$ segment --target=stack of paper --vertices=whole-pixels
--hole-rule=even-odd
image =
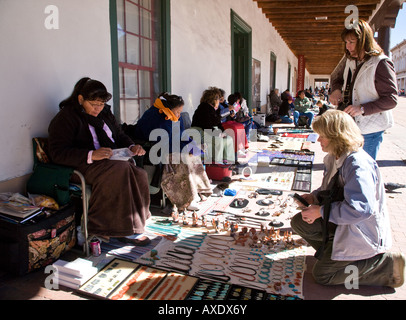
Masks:
[[[262,167],[269,167],[270,163],[270,159],[268,155],[258,155],[258,161],[257,166]]]
[[[53,265],[57,271],[58,282],[59,284],[70,288],[77,289],[97,273],[98,271],[97,267],[94,267],[92,261],[86,260],[81,258],[77,258],[76,260],[70,262],[62,260],[56,261]]]

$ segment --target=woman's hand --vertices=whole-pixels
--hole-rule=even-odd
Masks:
[[[310,205],[312,205],[316,203],[316,200],[313,194],[304,194],[300,196]],[[304,206],[299,202],[301,201],[295,200],[298,204]]]
[[[353,117],[360,116],[363,114],[361,107],[361,105],[356,106],[350,105],[343,111],[345,112],[351,116]]]
[[[93,161],[99,161],[107,159],[109,159],[112,157],[113,153],[112,149],[108,148],[100,148],[100,149],[93,151],[92,158]]]
[[[302,213],[302,219],[309,224],[313,224],[315,221],[316,220],[322,217],[321,214],[321,206],[315,205],[311,205],[310,207],[303,209]]]
[[[133,152],[134,156],[143,156],[147,153],[146,152],[142,147],[143,146],[137,145],[130,147],[131,152]]]

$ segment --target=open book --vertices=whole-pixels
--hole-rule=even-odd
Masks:
[[[41,208],[34,206],[28,204],[11,201],[1,201],[0,204],[0,213],[2,213],[13,216],[21,218],[25,218],[41,210]]]
[[[131,150],[127,148],[122,148],[124,149],[117,149],[113,150],[113,155],[110,159],[110,160],[127,161],[131,159],[134,155]]]

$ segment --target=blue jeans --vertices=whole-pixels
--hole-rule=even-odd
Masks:
[[[308,126],[312,126],[311,125],[313,121],[314,115],[312,112],[300,113],[297,111],[295,111],[293,115],[294,117],[294,123],[297,127],[298,123],[298,121],[300,116],[305,116],[309,119],[308,123]]]
[[[283,121],[280,123],[287,124],[292,124],[293,122],[293,121],[290,117],[286,116],[280,116],[280,119]]]
[[[383,141],[383,139],[384,131],[380,132],[370,134],[364,135],[364,141],[365,139],[364,145],[364,149],[375,161],[377,158],[377,154],[379,150],[380,146]]]
[[[251,130],[256,128],[256,127],[253,122],[253,120],[249,119],[251,120],[244,121],[246,122],[241,122],[244,126],[246,134],[248,140],[249,142],[250,132]]]

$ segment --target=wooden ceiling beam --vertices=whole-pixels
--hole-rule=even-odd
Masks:
[[[331,74],[344,55],[344,45],[341,39],[341,33],[345,27],[344,24],[349,15],[345,13],[345,8],[350,5],[354,5],[358,7],[360,18],[368,21],[373,12],[377,7],[381,0],[325,0],[321,1],[317,0],[254,0],[265,16],[279,34],[296,57],[300,55],[304,55],[306,62],[306,68],[310,74]],[[316,20],[316,17],[325,17],[329,18],[326,20]]]
[[[303,13],[303,8],[295,8],[297,7],[291,8],[280,7],[278,8],[263,8],[263,13],[268,14],[299,14]],[[316,7],[307,7],[305,11],[307,13],[309,13],[314,12],[315,14],[326,15],[332,13],[341,12],[336,8],[338,7],[322,7],[324,8]],[[359,12],[371,12],[376,9],[376,5],[360,5],[362,6],[358,6]],[[342,11],[343,13],[344,11],[345,7]]]
[[[288,12],[284,13],[265,13],[266,17],[267,18],[272,20],[273,19],[278,19],[282,18],[291,19],[300,19],[298,20],[307,19],[311,19],[315,20],[316,17],[325,17],[325,15],[329,19],[335,18],[335,19],[339,18],[343,20],[345,20],[348,16],[349,15],[344,12],[326,13],[317,12],[293,13]],[[359,12],[360,17],[368,17],[372,14],[372,10],[370,11],[365,11]]]
[[[328,66],[334,64],[336,64],[331,61],[340,60],[344,56],[342,55],[328,55],[328,60],[330,61],[322,63],[324,62],[321,62],[327,59],[327,58],[326,54],[322,56],[318,56],[312,59],[313,58],[309,58],[309,55],[304,55],[299,53],[296,55],[300,56],[301,55],[305,56],[305,60],[307,64],[311,65],[316,64],[319,66]]]
[[[287,41],[291,42],[302,41],[306,42],[309,41],[326,44],[336,44],[338,41],[341,42],[341,37],[339,36],[332,35],[324,38],[320,37],[320,35],[294,35],[292,34],[288,39],[287,37]]]
[[[317,21],[314,17],[305,17],[299,18],[298,16],[297,20],[291,19],[287,17],[282,16],[270,18],[266,17],[271,21],[272,24],[280,22],[297,23],[303,25],[304,25],[308,23],[314,23],[314,22],[318,23],[319,27],[322,27],[327,25],[331,23],[337,23],[337,24],[341,23],[343,27],[347,17],[347,16],[342,15],[344,16],[330,17],[329,16],[328,20],[321,20]],[[362,16],[360,15],[359,17],[364,20],[368,20],[368,16]]]
[[[327,25],[322,28],[317,27],[311,27],[307,25],[307,28],[302,28],[304,27],[298,24],[294,26],[290,26],[290,29],[286,28],[283,28],[277,31],[281,34],[286,33],[309,33],[309,31],[315,32],[318,33],[327,33],[332,31],[339,30],[343,29],[343,24],[341,24],[334,26],[327,26]]]
[[[312,46],[310,45],[306,46],[308,47],[291,45],[290,47],[292,51],[302,54],[318,53],[319,52],[321,53],[334,55],[335,53],[339,53],[344,54],[344,52],[343,48],[339,47],[327,46]]]
[[[344,55],[334,56],[328,57],[329,62],[322,62],[314,60],[311,60],[306,57],[306,55],[303,56],[305,56],[305,60],[307,65],[316,66],[330,66],[336,64],[334,65],[338,64],[333,61],[340,61],[343,56]],[[327,60],[325,55],[323,60],[320,56],[321,61]],[[297,54],[297,56],[300,56],[302,54]]]
[[[314,68],[306,68],[309,72],[311,74],[322,74],[331,75],[331,74],[335,68],[336,67],[328,66],[330,67]]]
[[[340,26],[332,28],[328,28],[328,27],[317,29],[319,28],[305,28],[298,26],[298,28],[294,29],[283,29],[277,30],[280,35],[294,35],[298,34],[299,35],[304,34],[308,34],[310,33],[319,35],[341,35],[341,33],[344,27]]]
[[[257,3],[259,8],[263,9],[268,8],[278,8],[282,7],[287,8],[307,8],[309,7],[320,8],[318,9],[327,7],[330,8],[336,7],[334,8],[340,7],[344,8],[350,5],[376,5],[380,1],[372,0],[355,0],[351,1],[335,0],[327,0],[323,1],[315,0],[293,1],[292,0],[282,1],[275,1],[269,0],[271,1],[261,0],[255,0]]]
[[[323,28],[344,28],[344,21],[334,22],[329,22],[328,24],[317,22],[314,19],[313,22],[310,22],[306,23],[306,29],[308,30],[312,28],[316,29]],[[279,27],[285,30],[298,29],[299,29],[303,30],[304,26],[300,23],[295,23],[291,21],[270,21],[275,28],[278,29],[278,26]]]
[[[295,44],[290,45],[292,51],[300,52],[303,54],[316,54],[320,51],[320,54],[326,54],[326,50],[328,50],[328,54],[332,54],[339,53],[344,54],[344,48],[342,47],[337,47],[332,45],[326,46],[318,46],[310,44],[309,43],[307,47],[303,46],[295,46]]]
[[[340,38],[340,40],[339,40],[332,42],[324,42],[316,40],[313,41],[315,42],[311,44],[314,46],[340,46],[340,48],[343,44],[343,43]],[[285,42],[290,43],[293,45],[299,46],[304,48],[309,47],[309,44],[304,41],[296,40],[286,39]]]
[[[306,66],[310,67],[311,68],[317,68],[315,67],[322,68],[335,68],[340,61],[342,57],[334,57],[336,58],[331,58],[329,63],[316,63],[310,62],[306,60],[305,62]]]
[[[336,67],[340,61],[341,60],[337,60],[336,63],[333,63],[329,65],[318,66],[318,65],[313,66],[311,65],[306,65],[306,69],[323,69],[327,70],[326,69],[332,70],[328,73],[331,73]],[[319,72],[317,73],[321,73],[323,72]]]
[[[317,39],[333,38],[340,39],[341,32],[342,30],[340,29],[336,29],[338,30],[321,31],[315,30],[308,30],[300,32],[301,31],[293,32],[279,32],[280,36],[288,38],[293,37],[302,37],[310,39],[314,38]]]
[[[295,54],[300,55],[308,56],[309,59],[317,60],[320,56],[329,57],[336,57],[341,56],[341,58],[344,54],[344,50],[337,49],[331,48],[331,49],[327,51],[323,50],[307,50],[300,48],[292,48],[292,50]]]
[[[313,68],[308,69],[310,74],[314,74],[314,75],[318,74],[323,75],[330,75],[333,71],[336,68],[332,67],[328,67],[330,68],[323,68],[311,69]]]
[[[330,66],[334,64],[336,64],[331,62],[331,61],[336,60],[342,60],[340,59],[344,56],[342,55],[338,55],[336,56],[328,56],[329,62],[326,62],[324,63],[319,60],[306,58],[306,56],[305,55],[305,60],[307,64],[314,65],[312,64],[317,63],[318,66]],[[326,55],[324,55],[324,60],[326,59]],[[321,58],[323,56],[321,56],[317,58]]]
[[[317,61],[318,58],[322,56],[327,57],[341,57],[344,55],[344,51],[336,50],[331,52],[319,51],[321,50],[315,51],[306,51],[299,49],[292,49],[292,52],[293,50],[295,54],[301,55],[308,56],[308,59],[312,61]]]
[[[339,59],[328,65],[312,65],[306,64],[306,68],[309,69],[327,69],[334,70],[336,66],[337,66],[341,59]]]

